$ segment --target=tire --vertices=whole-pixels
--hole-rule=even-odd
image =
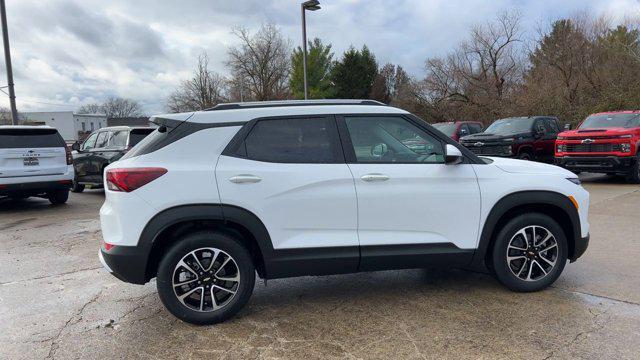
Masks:
[[[511,290],[519,292],[530,292],[542,290],[557,280],[564,268],[568,255],[567,241],[564,232],[558,223],[548,216],[540,213],[525,213],[512,219],[505,224],[496,237],[491,256],[491,260],[495,276],[499,282]],[[540,239],[536,245],[537,249],[523,243],[525,235],[529,243],[533,236],[532,228],[536,230],[535,236]],[[507,254],[511,255],[512,259],[507,260]],[[553,237],[547,238],[548,233]]]
[[[72,184],[72,186],[71,191],[75,193],[81,193],[85,190],[85,186],[84,184],[80,184],[78,183],[74,180]]]
[[[66,203],[68,199],[69,194],[69,190],[67,189],[63,189],[65,190],[58,190],[52,191],[48,193],[48,198],[51,204],[56,205],[58,205]]]
[[[627,176],[627,181],[630,183],[636,184],[640,184],[640,151],[636,157],[635,165],[630,168],[630,171]]]
[[[223,233],[211,231],[201,231],[183,236],[167,252],[160,262],[157,275],[157,288],[160,299],[169,312],[181,320],[195,325],[215,324],[229,319],[241,310],[250,298],[255,284],[255,268],[249,251],[236,239]],[[190,268],[198,273],[194,277],[194,273],[178,263],[184,263]],[[177,297],[183,295],[192,292],[182,301]],[[193,255],[198,256],[201,267],[194,260]],[[216,309],[210,295],[214,294],[215,305],[220,307]],[[178,283],[185,283],[174,287],[174,280]],[[222,282],[221,278],[230,279]]]
[[[528,152],[524,151],[526,152],[522,152],[518,155],[518,159],[530,161],[532,160],[532,157]]]

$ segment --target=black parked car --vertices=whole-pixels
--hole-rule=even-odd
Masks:
[[[496,120],[483,132],[461,138],[460,143],[476,154],[481,155],[517,158],[525,160],[532,160],[550,163],[554,163],[554,149],[555,141],[559,132],[558,118],[546,116],[532,116],[530,117],[518,117]]]
[[[113,127],[102,128],[90,134],[82,144],[74,143],[72,147],[73,151],[73,163],[75,171],[75,177],[72,189],[73,192],[82,192],[86,186],[91,187],[102,187],[104,168],[113,162],[117,161],[129,150],[156,129],[145,127],[135,127],[119,126]]]

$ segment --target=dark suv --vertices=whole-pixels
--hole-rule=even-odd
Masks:
[[[550,163],[554,163],[554,144],[559,131],[558,118],[546,116],[533,116],[531,117],[516,117],[497,120],[490,125],[484,132],[464,137],[460,140],[461,144],[476,154],[481,155],[517,158],[527,160],[533,160]]]
[[[156,129],[145,127],[134,127],[120,126],[118,127],[112,127],[102,128],[90,134],[82,144],[77,143],[73,144],[73,163],[75,170],[75,177],[72,189],[73,192],[82,192],[86,186],[93,187],[103,187],[103,171],[106,166],[118,160],[129,150]]]
[[[482,123],[473,121],[458,121],[454,122],[441,122],[432,124],[435,128],[442,132],[446,135],[452,138],[453,140],[458,141],[463,137],[469,135],[482,132]]]

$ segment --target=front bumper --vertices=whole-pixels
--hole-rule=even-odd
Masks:
[[[590,234],[587,234],[587,236],[579,239],[578,240],[575,244],[573,253],[569,260],[572,262],[574,262],[583,255],[586,251],[588,247],[590,239]]]
[[[17,183],[0,185],[0,196],[32,196],[44,194],[50,191],[69,189],[72,185],[72,180],[60,180],[58,181],[37,182],[29,183]]]
[[[555,158],[556,165],[567,169],[571,171],[578,171],[604,173],[627,173],[637,160],[637,158],[632,156],[625,157],[611,156],[563,156]]]
[[[147,259],[146,252],[134,246],[116,246],[107,251],[102,247],[99,251],[99,259],[101,263],[106,270],[117,278],[125,282],[136,284],[146,284],[146,271]]]

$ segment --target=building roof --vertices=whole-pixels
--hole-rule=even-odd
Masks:
[[[129,126],[148,127],[150,118],[146,117],[125,117],[123,118],[107,118],[107,126],[111,127],[112,126]]]

